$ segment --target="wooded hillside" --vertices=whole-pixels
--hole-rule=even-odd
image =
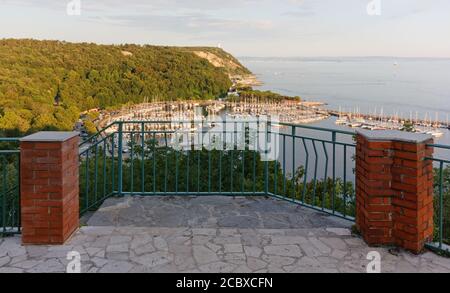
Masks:
[[[167,47],[128,45],[117,46],[82,43],[78,44],[56,41],[46,41],[5,39],[0,41],[0,135],[14,136],[41,130],[71,130],[81,111],[98,107],[103,108],[125,104],[142,102],[146,98],[164,100],[199,99],[212,99],[225,95],[231,84],[226,69],[215,67],[206,60],[193,53],[194,49]],[[223,56],[230,55],[222,52]]]

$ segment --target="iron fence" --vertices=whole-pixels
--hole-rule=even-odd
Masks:
[[[450,254],[450,158],[450,146],[437,144],[430,144],[428,147],[434,148],[434,156],[426,159],[432,161],[434,165],[434,197],[435,195],[434,204],[434,242],[427,245],[430,248],[442,253]]]
[[[117,194],[115,187],[120,175],[116,172],[118,163],[115,148],[114,138],[116,134],[115,132],[104,137],[98,135],[97,139],[93,140],[91,145],[84,143],[80,145],[80,187],[80,214],[83,214],[90,210],[95,210],[107,198]]]
[[[282,168],[275,168],[273,176],[268,177],[270,189],[267,194],[294,202],[329,214],[354,221],[355,213],[355,153],[356,145],[354,132],[301,125],[279,123],[272,126],[283,128],[276,134],[280,141],[281,150],[279,163]]]
[[[81,174],[80,189],[81,209],[83,213],[90,209],[94,209],[106,198],[113,195],[139,195],[148,196],[177,195],[272,196],[287,200],[344,218],[353,220],[355,211],[354,170],[353,154],[355,150],[354,133],[315,127],[278,123],[254,121],[237,122],[217,121],[209,122],[203,121],[129,121],[113,123],[83,144],[80,154]]]
[[[0,138],[0,180],[1,184],[0,195],[0,236],[8,236],[8,235],[20,233],[20,186],[19,182],[20,166],[20,152],[18,149],[18,143],[19,139],[15,138]]]

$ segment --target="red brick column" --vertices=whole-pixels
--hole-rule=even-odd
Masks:
[[[422,251],[426,242],[432,239],[433,233],[433,169],[432,162],[424,158],[432,156],[433,150],[425,146],[433,141],[431,136],[408,133],[397,131],[359,131],[357,137],[356,174],[356,225],[366,242],[370,245],[395,245],[418,254]]]
[[[78,147],[79,139],[77,133],[71,132],[40,132],[22,139],[20,144],[21,152],[21,170],[20,174],[21,200],[22,242],[26,244],[62,244],[79,228],[79,194]]]

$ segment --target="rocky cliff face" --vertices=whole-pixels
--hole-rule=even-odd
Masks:
[[[189,48],[190,51],[199,57],[208,60],[210,64],[218,68],[223,68],[230,78],[230,79],[235,85],[244,86],[256,86],[261,85],[261,83],[254,74],[243,65],[235,57],[223,50],[219,48],[205,47],[199,47],[197,48]]]

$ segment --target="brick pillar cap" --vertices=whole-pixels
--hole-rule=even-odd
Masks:
[[[63,142],[68,140],[74,137],[79,136],[79,132],[69,132],[47,131],[41,131],[43,132],[38,132],[20,139],[21,142]]]
[[[433,139],[432,135],[428,134],[423,134],[407,132],[395,130],[369,130],[357,129],[357,134],[364,136],[367,140],[372,141],[395,141],[411,143],[423,143]]]

